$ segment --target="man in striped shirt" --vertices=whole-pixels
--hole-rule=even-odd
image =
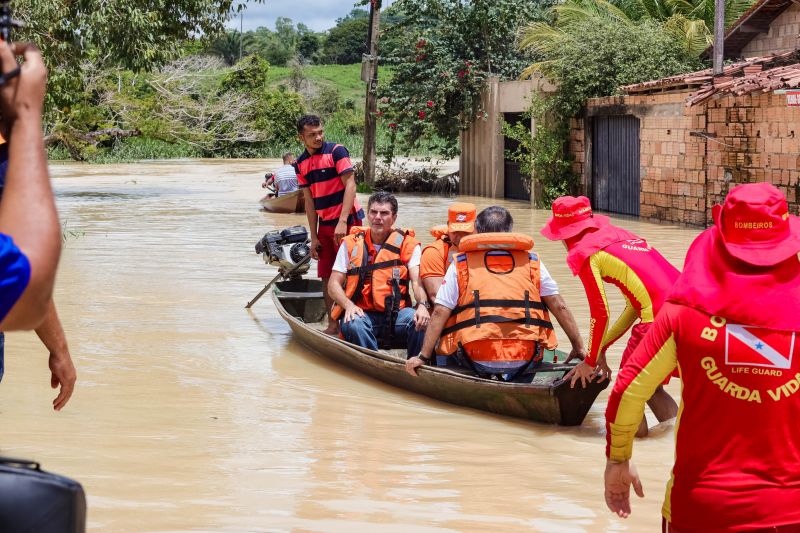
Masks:
[[[283,165],[277,168],[272,174],[268,174],[266,179],[262,187],[274,186],[276,192],[278,197],[283,196],[296,191],[298,188],[297,174],[294,167],[295,157],[290,151],[282,155]]]
[[[324,131],[320,118],[314,115],[307,115],[300,118],[297,125],[299,138],[306,148],[294,164],[299,187],[308,190],[304,195],[311,239],[311,254],[318,262],[318,275],[322,280],[326,307],[330,313],[333,302],[327,287],[340,241],[347,235],[351,227],[361,224],[364,214],[356,198],[356,185],[349,153],[343,145],[324,141]],[[336,336],[339,330],[337,321],[331,319],[325,332]]]

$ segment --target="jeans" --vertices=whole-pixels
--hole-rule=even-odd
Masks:
[[[379,346],[377,336],[381,333],[386,315],[382,312],[372,312],[366,311],[364,317],[357,316],[349,322],[340,321],[341,331],[346,341],[371,350],[378,350]],[[409,357],[419,355],[426,330],[416,331],[413,318],[415,313],[414,308],[404,308],[399,311],[394,330],[394,339],[396,343],[404,343],[407,347],[407,353]]]

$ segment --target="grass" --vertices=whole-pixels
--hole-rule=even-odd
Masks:
[[[128,138],[116,140],[111,148],[100,148],[89,157],[91,163],[122,163],[146,160],[185,158],[193,158],[201,156],[199,151],[190,145],[183,143],[170,143],[157,139],[141,137]],[[68,151],[63,146],[50,146],[48,150],[48,160],[72,160]]]
[[[85,236],[85,231],[68,229],[68,221],[69,220],[65,219],[62,224],[62,242],[66,244],[69,239],[75,239],[80,238]]]
[[[126,139],[118,139],[109,150],[99,151],[92,161],[98,163],[131,162],[141,160],[187,158],[199,157],[199,151],[193,146],[183,143],[170,143],[157,139],[142,137],[135,137]]]
[[[309,65],[305,67],[305,74],[310,81],[316,84],[338,88],[343,99],[350,99],[356,102],[363,102],[367,85],[361,80],[361,65],[356,63],[351,65]],[[288,85],[291,68],[271,66],[268,72],[267,81],[270,87],[276,88],[280,85]],[[385,67],[379,70],[379,77],[384,80],[391,75],[391,71]]]

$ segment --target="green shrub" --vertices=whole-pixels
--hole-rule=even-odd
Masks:
[[[272,144],[288,144],[293,142],[297,135],[296,123],[298,118],[305,113],[305,109],[302,98],[298,93],[275,91],[266,91],[262,98],[262,106],[259,111],[261,118],[258,125],[267,129],[268,137],[268,142]]]
[[[257,55],[253,54],[244,58],[225,74],[221,80],[220,93],[236,90],[260,94],[266,89],[266,83],[270,65],[265,59]]]
[[[340,110],[340,99],[341,97],[339,89],[333,86],[323,85],[318,94],[311,100],[311,111],[326,119]]]
[[[689,55],[676,37],[664,31],[660,24],[649,21],[637,24],[624,24],[616,22],[591,20],[576,26],[571,38],[564,40],[557,57],[553,57],[543,68],[547,77],[558,84],[560,88],[552,107],[563,117],[575,116],[588,98],[617,94],[621,86],[632,84],[696,70],[702,66],[698,58]]]

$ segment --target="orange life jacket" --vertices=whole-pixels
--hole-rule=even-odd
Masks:
[[[428,245],[423,250],[423,254],[426,249],[431,248],[435,249],[444,257],[445,271],[453,261],[453,254],[451,253],[453,246],[448,237],[448,230],[447,225],[441,225],[439,226],[435,226],[430,229],[430,234],[435,238],[434,242]]]
[[[456,323],[442,331],[444,336],[453,335],[451,343],[460,348],[478,374],[513,375],[512,379],[532,362],[542,358],[542,348],[553,349],[558,345],[547,309],[540,298],[540,263],[537,255],[531,251],[533,240],[525,235],[509,233],[488,233],[464,237],[460,242],[459,251],[455,262],[458,276],[459,296],[457,307],[453,311]]]
[[[430,228],[430,233],[436,240],[424,248],[423,255],[427,249],[432,248],[444,258],[445,272],[454,259],[453,247],[448,238],[448,225],[441,225]],[[454,342],[454,335],[450,334],[441,337],[435,348],[437,354],[442,356],[451,355],[455,353],[457,346]],[[455,324],[455,315],[452,315],[444,325],[445,329]],[[425,277],[425,273],[421,271],[421,277]]]
[[[343,240],[348,254],[348,268],[344,290],[346,296],[365,311],[385,311],[387,298],[391,298],[396,310],[409,306],[411,302],[408,289],[409,279],[407,265],[418,243],[413,230],[393,229],[378,252],[371,241],[370,228],[357,226],[350,229],[350,234]],[[332,317],[337,320],[344,310],[335,303],[332,310]]]

